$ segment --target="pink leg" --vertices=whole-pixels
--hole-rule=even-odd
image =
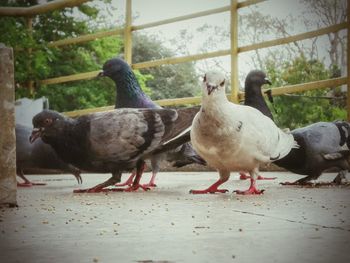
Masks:
[[[106,181],[91,188],[85,189],[79,189],[73,190],[73,193],[95,193],[111,191],[121,191],[124,189],[115,189],[105,188],[114,185],[115,183],[120,181],[121,173],[122,172],[114,172],[113,174],[112,172],[112,177],[107,180]]]
[[[132,173],[127,180],[123,183],[118,183],[114,185],[119,187],[123,186],[131,186],[133,182],[133,180],[136,174],[137,173],[133,172]]]
[[[260,175],[258,175],[257,180],[274,180],[278,177],[264,177]],[[251,178],[251,177],[246,174],[242,172],[240,172],[240,180],[245,180]]]
[[[142,186],[146,188],[154,187],[158,186],[155,184],[156,173],[154,172],[152,172],[152,176],[148,184],[143,184]]]
[[[216,193],[225,193],[229,191],[226,189],[218,189],[218,185],[219,186],[227,181],[229,177],[228,177],[224,179],[220,179],[208,188],[203,190],[190,190],[190,193],[193,194],[199,194]]]
[[[140,188],[146,191],[151,189],[142,185],[140,185],[140,181],[144,170],[146,166],[144,162],[142,162],[137,169],[136,174],[135,180],[134,181],[132,185],[125,189],[123,189],[123,191],[128,192],[132,192],[136,191]]]
[[[261,194],[265,191],[263,190],[258,190],[256,187],[256,180],[253,178],[251,178],[250,181],[251,181],[250,186],[248,190],[243,191],[237,190],[233,192],[236,192],[237,194],[248,195]]]

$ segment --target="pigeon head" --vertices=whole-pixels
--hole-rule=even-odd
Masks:
[[[113,58],[108,60],[104,63],[102,71],[98,74],[98,77],[106,76],[111,78],[113,79],[119,75],[128,71],[130,71],[130,67],[123,59],[119,58]]]
[[[43,111],[34,116],[32,121],[33,123],[33,130],[29,140],[32,144],[37,138],[41,137],[45,143],[45,138],[52,137],[50,136],[55,136],[59,130],[63,127],[65,118],[64,116],[57,112],[49,110],[43,110]]]
[[[267,84],[272,85],[271,81],[269,80],[264,72],[260,70],[253,70],[248,73],[248,74],[245,81],[245,86],[252,86],[261,88],[262,85]]]
[[[225,79],[224,75],[220,72],[216,71],[208,71],[203,78],[203,93],[208,95],[209,96],[214,93],[220,91],[225,92]]]

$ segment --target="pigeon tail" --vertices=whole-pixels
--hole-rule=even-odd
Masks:
[[[294,148],[298,149],[300,147],[296,141],[291,133],[286,133],[281,130],[279,130],[279,141],[276,147],[276,152],[277,154],[272,157],[274,158],[270,161],[276,161],[281,159],[288,155],[290,151]]]

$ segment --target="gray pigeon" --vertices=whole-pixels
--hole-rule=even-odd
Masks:
[[[299,144],[300,148],[293,148],[289,154],[283,158],[275,162],[275,164],[292,172],[306,176],[292,183],[287,182],[281,184],[286,185],[302,185],[307,184],[312,180],[317,180],[324,170],[331,168],[336,168],[340,170],[333,182],[339,184],[344,178],[349,168],[348,159],[350,143],[350,126],[348,122],[342,121],[335,122],[319,122],[302,128],[296,129],[291,132],[294,138]],[[247,77],[245,89],[245,96],[246,104],[251,106],[259,110],[266,116],[272,119],[272,115],[261,93],[261,85],[267,82],[265,72],[254,70],[249,73]]]
[[[106,76],[110,78],[115,82],[116,88],[116,93],[115,108],[162,108],[151,100],[142,90],[136,77],[128,63],[120,58],[113,58],[106,61],[103,66],[103,70],[97,76]],[[195,163],[203,165],[206,165],[205,161],[194,151],[189,142],[176,149],[161,155],[155,155],[150,158],[152,170],[152,176],[150,182],[144,186],[149,187],[156,187],[155,180],[156,176],[160,169],[160,162],[163,158],[170,162],[174,162],[173,167],[181,167],[186,165]],[[118,186],[131,185],[135,172],[124,183],[116,185]]]
[[[112,173],[112,178],[90,189],[78,190],[74,192],[96,192],[107,191],[106,187],[119,183],[123,171],[130,171],[136,167],[136,176],[132,186],[126,189],[115,189],[119,191],[135,191],[140,188],[148,189],[139,184],[144,168],[144,160],[149,158],[154,152],[161,153],[161,149],[168,150],[165,146],[169,140],[173,147],[180,146],[173,143],[177,140],[183,143],[179,138],[173,139],[191,126],[192,120],[199,107],[194,107],[176,110],[156,109],[117,109],[113,111],[96,113],[81,116],[75,119],[66,117],[54,111],[45,110],[33,117],[33,130],[31,138],[32,143],[40,136],[45,143],[50,144],[61,159],[85,171],[101,173]]]
[[[303,185],[307,184],[312,180],[317,180],[326,169],[335,168],[339,169],[339,172],[333,182],[337,184],[341,184],[342,180],[346,178],[347,171],[350,169],[348,156],[350,155],[349,146],[350,148],[350,123],[343,121],[338,121],[334,122],[320,122],[296,129],[292,131],[293,136],[300,146],[300,149],[294,149],[284,158],[275,162],[278,165],[292,172],[306,176],[292,183],[288,182],[282,183],[282,185]]]
[[[16,124],[16,159],[17,175],[24,180],[24,183],[19,183],[16,185],[21,186],[44,185],[46,184],[42,183],[35,183],[28,180],[24,175],[24,170],[33,169],[38,169],[43,170],[47,169],[58,170],[68,173],[72,173],[80,184],[82,181],[80,174],[80,170],[62,161],[57,155],[50,145],[46,144],[40,139],[36,141],[32,144],[28,141],[31,134],[31,128],[20,124]]]
[[[251,176],[251,183],[249,189],[245,191],[235,191],[239,194],[261,194],[263,191],[256,189],[256,178],[258,175],[260,165],[281,159],[289,153],[291,149],[298,146],[292,135],[284,132],[276,126],[273,121],[254,108],[229,102],[225,93],[225,78],[220,72],[210,71],[204,77],[202,87],[202,104],[201,109],[195,117],[193,121],[191,132],[191,142],[195,149],[207,162],[211,166],[217,169],[219,172],[220,179],[210,187],[204,190],[192,190],[191,193],[197,194],[221,192],[225,192],[225,189],[218,189],[218,186],[227,181],[230,175],[230,171],[236,170],[249,172]]]

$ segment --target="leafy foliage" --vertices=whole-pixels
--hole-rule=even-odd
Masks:
[[[139,70],[143,74],[148,74],[153,76],[153,78],[147,81],[147,86],[152,90],[151,97],[153,99],[175,98],[195,96],[200,93],[198,82],[198,77],[193,63],[182,63],[184,64],[166,65]],[[174,52],[162,45],[161,41],[154,37],[138,34],[134,36],[133,57],[133,62],[135,63],[175,56]]]
[[[274,98],[274,106],[277,112],[275,112],[274,117],[277,123],[281,127],[287,127],[292,129],[320,121],[333,121],[337,119],[346,119],[346,112],[343,105],[338,103],[338,101],[326,98],[328,95],[330,89],[319,89],[298,93],[294,96],[279,96]],[[267,74],[274,85],[275,86],[290,85],[313,81],[327,79],[332,76],[332,71],[325,68],[324,64],[316,60],[308,60],[302,56],[290,62],[285,62],[281,68],[276,68],[273,61],[266,62]]]

